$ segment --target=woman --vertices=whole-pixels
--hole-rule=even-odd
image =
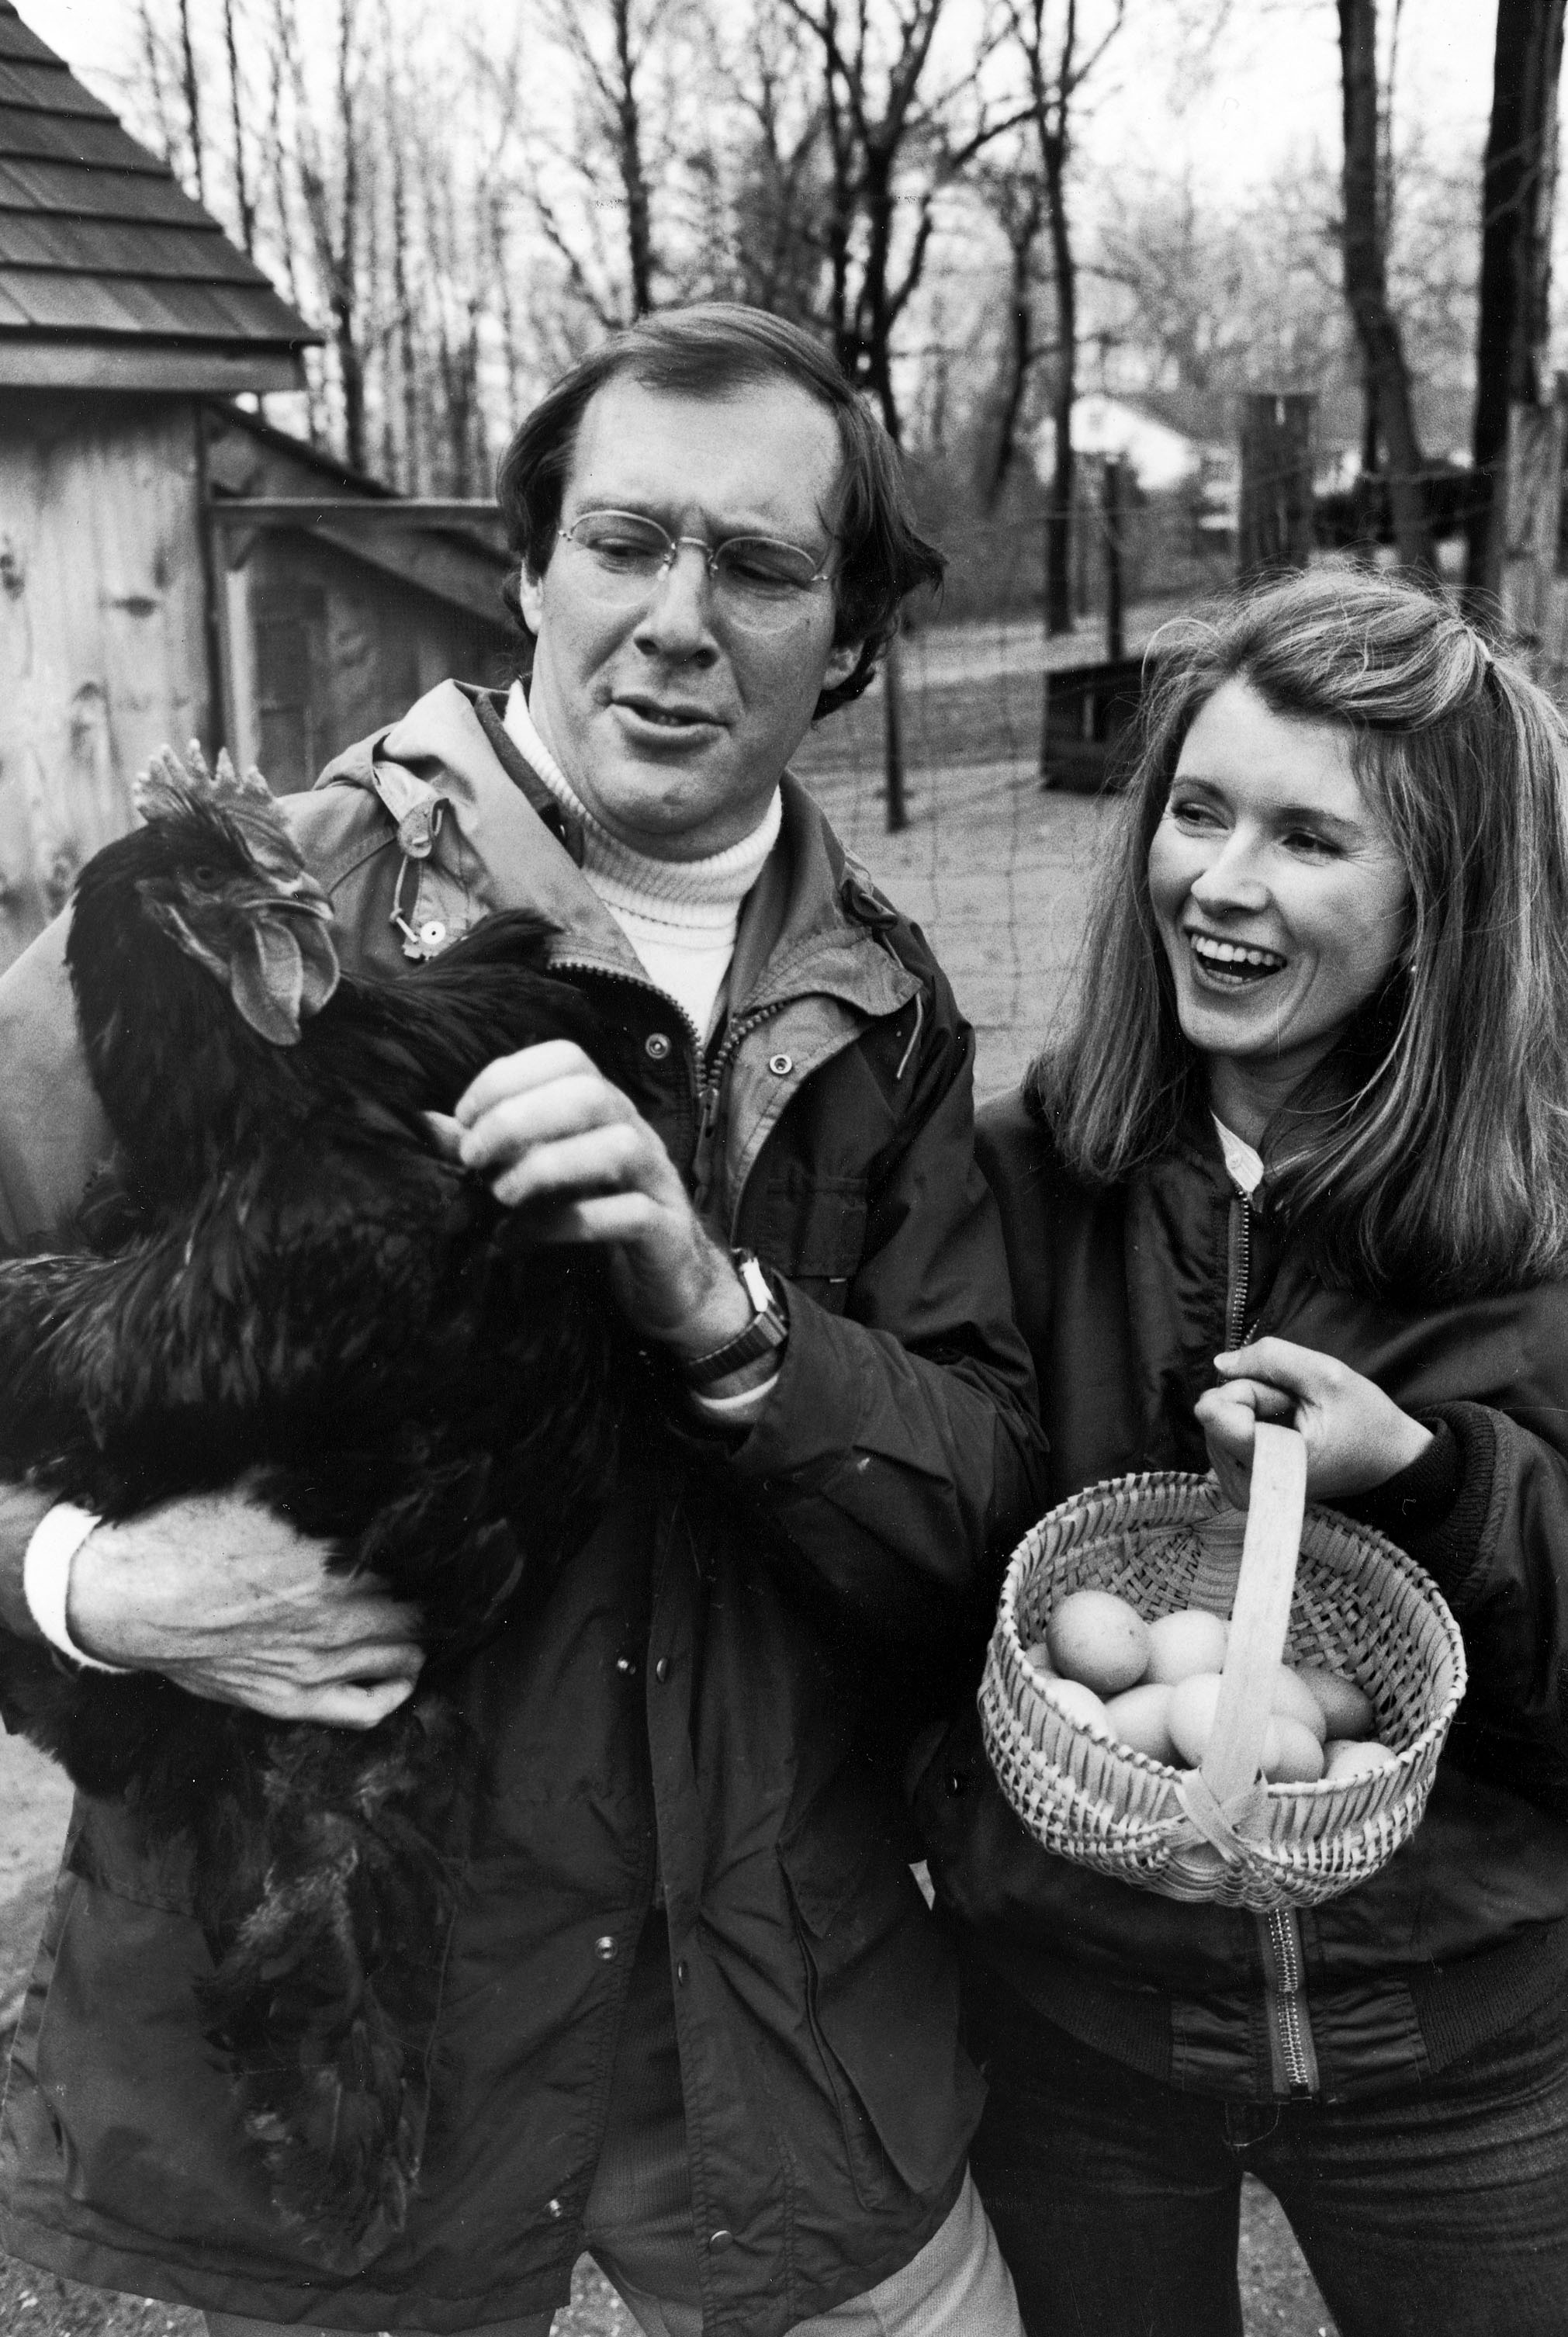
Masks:
[[[1559,2337],[1568,2326],[1568,730],[1546,698],[1440,601],[1388,581],[1336,572],[1271,586],[1161,658],[1125,819],[1090,930],[1085,983],[1065,1036],[987,1122],[983,1157],[1004,1210],[1020,1319],[1036,1361],[1057,1498],[1124,1471],[1216,1466],[1230,1498],[1244,1502],[1254,1418],[1291,1419],[1307,1440],[1309,1494],[1377,1525],[1430,1569],[1463,1626],[1471,1682],[1421,1828],[1378,1875],[1317,1911],[1269,1916],[1168,1901],[1052,1858],[1031,1843],[989,1777],[972,1715],[956,1723],[918,1786],[935,1883],[964,1941],[974,2044],[993,2088],[974,2164],[1035,2337],[1240,2337],[1236,2258],[1240,2176],[1259,2175],[1287,2210],[1343,2336]]]

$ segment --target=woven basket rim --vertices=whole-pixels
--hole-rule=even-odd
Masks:
[[[1022,1538],[1008,1559],[994,1632],[1052,1710],[1060,1729],[1092,1745],[1116,1765],[1171,1786],[1191,1772],[1127,1746],[1111,1733],[1073,1721],[1055,1705],[1023,1645],[1016,1612],[1020,1590],[1031,1566],[1042,1556],[1048,1532],[1062,1531],[1072,1521],[1115,1501],[1122,1509],[1122,1524],[1141,1522],[1124,1514],[1129,1501],[1157,1511],[1142,1523],[1181,1523],[1237,1511],[1224,1500],[1213,1473],[1160,1471],[1126,1473],[1083,1487],[1044,1514]],[[1438,1587],[1425,1569],[1382,1533],[1321,1504],[1311,1503],[1304,1511],[1303,1543],[1309,1530],[1338,1538],[1379,1559],[1427,1606],[1446,1640],[1454,1677],[1451,1690],[1416,1737],[1396,1754],[1394,1767],[1376,1773],[1393,1778],[1403,1773],[1406,1784],[1440,1748],[1468,1683],[1462,1634]],[[1367,1782],[1363,1776],[1265,1785],[1269,1807],[1357,1794]],[[1149,1818],[1145,1831],[1152,1843],[1178,1821],[1176,1812]],[[1260,1840],[1253,1846],[1266,1856],[1270,1845]]]

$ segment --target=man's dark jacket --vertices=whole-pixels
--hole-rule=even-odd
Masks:
[[[712,1065],[534,809],[491,706],[446,683],[389,730],[349,751],[293,809],[308,858],[330,891],[348,962],[388,970],[501,906],[543,908],[562,928],[554,960],[641,1041],[651,1086],[642,1100],[720,1237],[753,1247],[783,1280],[790,1331],[780,1377],[756,1424],[737,1441],[695,1423],[676,1460],[626,1470],[603,1522],[537,1606],[475,1661],[466,1697],[487,1754],[487,1784],[466,1825],[466,1892],[446,1962],[426,2170],[404,2236],[346,2286],[316,2273],[271,2215],[195,2019],[190,1983],[206,1966],[178,1871],[147,1862],[118,1808],[81,1806],[16,2046],[0,2137],[4,2245],[74,2278],[249,2315],[355,2329],[456,2330],[564,2302],[602,2135],[618,2026],[656,1873],[664,1891],[708,2330],[769,2337],[887,2277],[925,2244],[955,2196],[980,2088],[957,2044],[956,1990],[946,1947],[910,1876],[895,1773],[936,1654],[995,1589],[995,1560],[1040,1504],[1029,1362],[1011,1323],[1002,1236],[972,1151],[971,1036],[922,937],[856,872],[804,790],[786,780],[783,837],[743,910],[723,1042]],[[9,1074],[0,1158],[13,1237],[52,1225],[72,1203],[102,1139],[74,1046],[54,933],[0,984],[0,1041]]]
[[[1433,1573],[1461,1622],[1471,1682],[1421,1826],[1376,1878],[1297,1918],[1179,1903],[1076,1867],[1034,1846],[988,1775],[971,1706],[924,1772],[916,1802],[940,1897],[962,1929],[978,1965],[1088,2044],[1186,2090],[1261,2098],[1312,2092],[1338,2098],[1415,2085],[1561,1991],[1568,1970],[1568,1288],[1560,1284],[1451,1303],[1384,1302],[1325,1284],[1304,1247],[1243,1200],[1227,1175],[1210,1120],[1115,1188],[1086,1187],[1063,1166],[1046,1126],[1016,1097],[982,1113],[977,1149],[1003,1211],[1018,1318],[1037,1365],[1054,1501],[1102,1479],[1146,1469],[1205,1470],[1208,1454],[1192,1407],[1215,1379],[1213,1357],[1248,1335],[1273,1335],[1341,1359],[1439,1432],[1424,1462],[1351,1509],[1411,1551]]]

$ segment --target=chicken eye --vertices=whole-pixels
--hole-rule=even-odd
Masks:
[[[193,866],[189,872],[189,881],[194,885],[204,889],[215,888],[220,881],[220,872],[211,865],[203,864]]]

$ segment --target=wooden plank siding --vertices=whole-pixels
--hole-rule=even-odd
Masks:
[[[63,903],[80,864],[131,822],[130,778],[161,742],[212,737],[201,553],[202,486],[196,400],[0,394],[0,965],[8,962]]]

